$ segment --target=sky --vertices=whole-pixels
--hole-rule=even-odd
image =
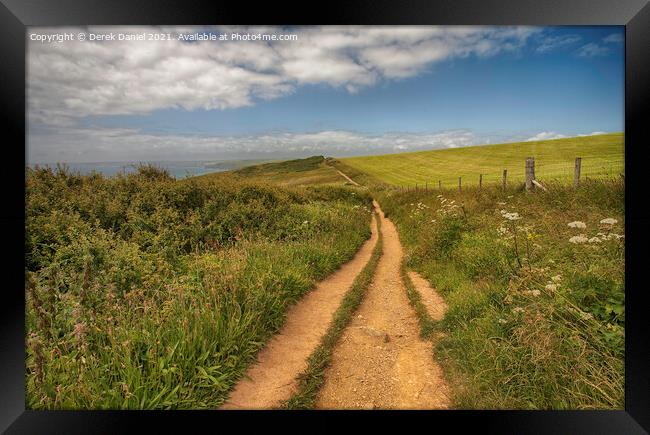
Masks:
[[[585,135],[624,131],[624,28],[620,26],[500,27],[470,26],[183,27],[133,27],[98,26],[67,28],[29,27],[27,65],[27,163],[88,162],[172,161],[367,155]],[[155,33],[170,40],[145,40]],[[116,40],[96,40],[98,35],[113,35]],[[217,40],[190,40],[193,34]],[[248,35],[264,35],[265,40],[252,40]]]

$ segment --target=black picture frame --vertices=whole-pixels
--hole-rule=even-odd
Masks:
[[[243,2],[122,0],[109,2],[98,0],[0,0],[0,97],[6,161],[0,173],[3,199],[0,215],[5,257],[2,263],[3,291],[0,308],[0,429],[12,433],[118,433],[145,430],[178,431],[208,425],[215,431],[226,428],[223,420],[235,418],[250,422],[246,417],[288,419],[295,428],[302,423],[295,418],[311,417],[328,423],[332,414],[371,417],[374,423],[382,424],[400,415],[433,429],[434,425],[453,424],[456,431],[473,426],[485,433],[647,433],[650,429],[649,323],[644,315],[645,249],[649,241],[650,214],[644,206],[644,161],[648,146],[644,120],[650,94],[648,50],[650,46],[650,7],[647,0],[459,0],[442,3],[423,0],[403,2],[391,0],[328,2],[317,5],[270,2],[254,6]],[[161,24],[209,24],[386,24],[549,25],[624,25],[626,36],[625,134],[626,210],[625,217],[626,237],[626,382],[624,411],[447,411],[353,413],[349,412],[235,412],[187,411],[183,412],[43,411],[25,410],[24,258],[25,174],[25,63],[27,26]]]

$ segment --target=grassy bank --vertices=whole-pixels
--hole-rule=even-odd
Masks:
[[[541,141],[475,146],[458,148],[373,156],[354,157],[340,159],[343,163],[380,181],[399,186],[413,186],[417,183],[423,186],[428,182],[430,187],[438,187],[438,180],[442,182],[443,187],[458,186],[458,177],[462,177],[463,186],[478,185],[479,174],[483,174],[483,185],[496,185],[501,183],[503,169],[508,169],[508,180],[513,183],[523,181],[525,157],[534,157],[536,161],[536,177],[543,182],[554,180],[571,180],[573,176],[575,157],[582,157],[582,176],[592,178],[605,178],[618,175],[624,172],[624,135],[619,133]]]
[[[106,179],[99,175],[81,176],[64,171],[28,170],[26,181],[26,237],[27,409],[110,409],[217,408],[268,338],[281,327],[287,307],[352,256],[369,236],[369,196],[361,190],[345,187],[279,188],[223,175],[176,181],[162,171],[144,166],[135,174]]]
[[[517,189],[503,192],[496,188],[428,193],[402,192],[378,189],[377,196],[387,214],[396,224],[406,251],[406,267],[416,270],[430,281],[444,297],[449,307],[444,320],[433,326],[443,333],[436,352],[454,392],[454,407],[463,408],[498,409],[508,408],[539,409],[624,408],[624,226],[624,184],[620,178],[585,182],[577,189],[558,183],[549,183],[549,192],[527,193]]]

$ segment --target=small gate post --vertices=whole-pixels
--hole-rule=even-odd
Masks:
[[[580,181],[581,163],[581,157],[576,157],[575,161],[574,180],[574,186],[576,187],[578,186]]]
[[[526,190],[532,190],[534,186],[532,182],[535,178],[534,165],[534,157],[527,157],[525,164],[525,186]]]
[[[505,193],[506,190],[507,174],[507,169],[505,169],[503,170],[502,183],[502,189]]]

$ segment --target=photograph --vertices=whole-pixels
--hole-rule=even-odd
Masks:
[[[24,192],[25,410],[625,410],[625,245],[625,26],[431,25],[183,25],[93,25],[87,26],[26,26],[25,39],[26,134]]]

